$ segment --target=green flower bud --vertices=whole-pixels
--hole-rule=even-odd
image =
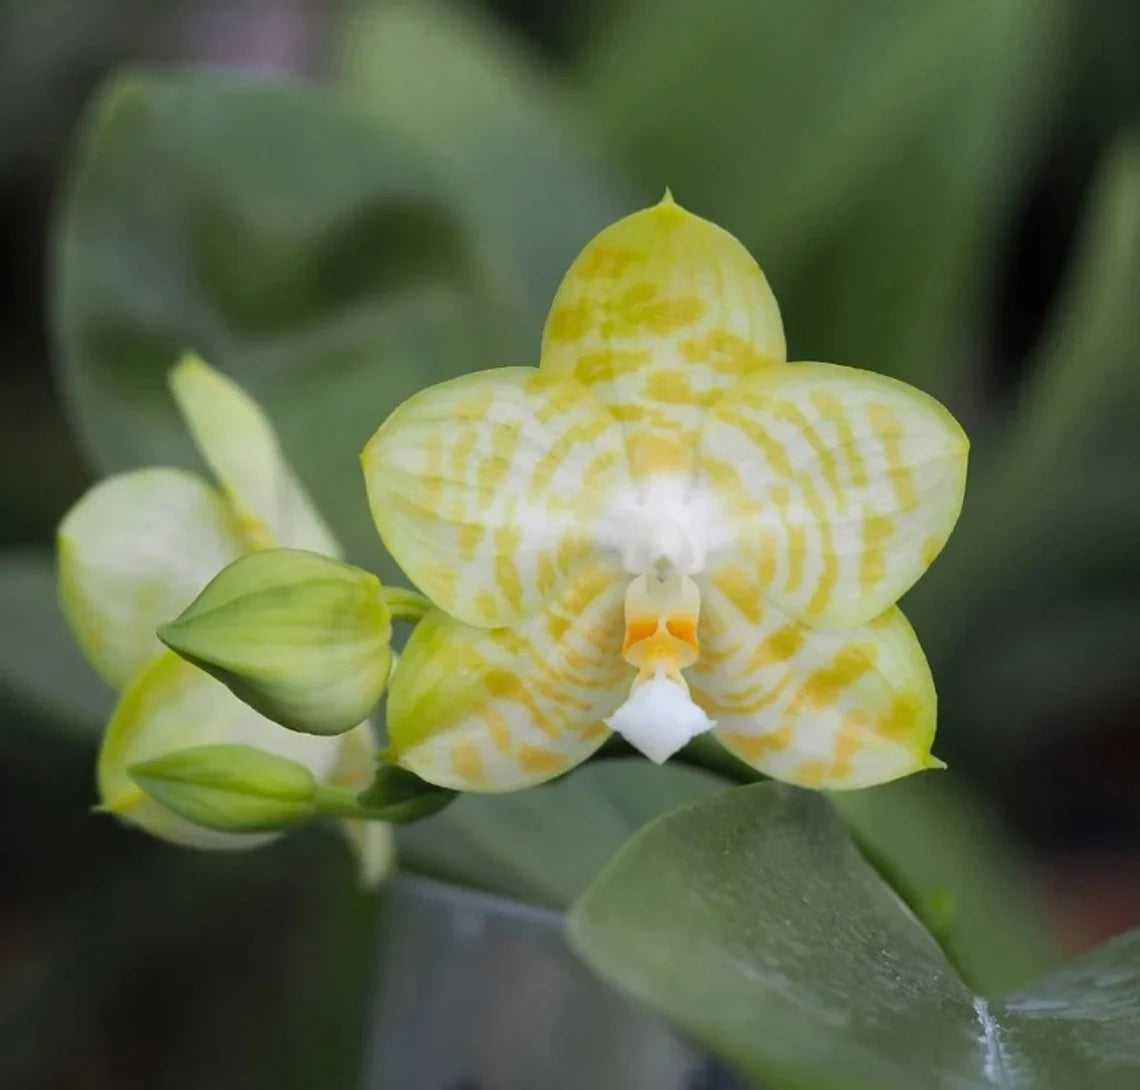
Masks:
[[[247,745],[223,744],[182,749],[129,767],[128,774],[148,795],[179,816],[199,826],[229,834],[273,831],[303,823],[313,815],[317,783],[311,772],[301,764]]]
[[[379,580],[374,575],[338,561],[300,550],[275,549],[244,556],[220,572],[178,619],[158,629],[159,638],[179,655],[222,681],[237,697],[273,721],[299,732],[323,735],[344,733],[366,719],[381,697],[389,675],[391,620]]]

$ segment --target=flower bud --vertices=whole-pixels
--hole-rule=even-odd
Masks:
[[[368,717],[383,693],[389,675],[391,623],[378,578],[355,567],[313,553],[278,548],[244,556],[220,572],[178,619],[159,628],[159,638],[180,656],[215,676],[243,701],[277,723],[300,732],[322,735],[345,733]]]
[[[225,833],[245,833],[274,831],[302,823],[312,816],[317,785],[312,773],[301,764],[247,745],[221,744],[179,750],[129,767],[128,774],[149,796],[179,816],[199,826]]]

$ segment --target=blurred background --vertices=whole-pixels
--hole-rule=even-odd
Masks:
[[[368,1019],[380,902],[357,892],[348,855],[318,829],[249,856],[196,856],[155,843],[91,813],[93,754],[112,699],[80,661],[54,608],[51,536],[64,511],[98,475],[139,464],[193,461],[163,388],[163,370],[191,346],[265,401],[297,466],[358,561],[391,573],[368,526],[354,454],[394,403],[428,381],[484,366],[534,362],[542,319],[560,273],[593,231],[671,188],[680,202],[740,236],[764,267],[784,310],[791,355],[870,367],[920,385],[948,403],[974,439],[973,477],[962,522],[947,551],[904,604],[930,656],[942,698],[939,752],[953,772],[840,801],[855,830],[959,945],[959,961],[992,967],[990,987],[1013,986],[1051,960],[1140,923],[1140,64],[1140,5],[1131,0],[592,0],[395,5],[306,0],[0,0],[0,1027],[0,1085],[7,1089],[353,1087]],[[412,832],[403,856],[416,870],[551,907],[564,907],[630,829],[694,785],[607,771],[495,805],[467,800]],[[218,80],[151,75],[195,67],[232,75]],[[315,85],[302,95],[273,89],[282,77]]]

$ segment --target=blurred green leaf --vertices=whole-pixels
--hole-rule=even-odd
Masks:
[[[1079,1086],[1094,1090],[1123,1090],[1140,1080],[1136,995],[1140,987],[1140,938],[1134,935],[1095,953],[1007,1001],[991,1003],[968,990],[928,933],[853,847],[824,798],[776,783],[738,789],[667,815],[634,837],[572,909],[569,924],[574,947],[607,979],[671,1019],[745,1074],[776,1090],[1056,1090]]]
[[[563,909],[580,894],[617,850],[645,823],[677,806],[710,795],[723,788],[723,780],[682,765],[658,767],[640,758],[595,762],[573,772],[558,782],[523,792],[489,796],[465,794],[438,816],[399,830],[402,861],[413,869],[537,904]]]
[[[796,4],[722,0],[696,8],[686,0],[626,0],[584,61],[584,75],[591,103],[613,149],[627,155],[651,192],[668,182],[681,202],[733,230],[756,252],[777,283],[813,249],[849,220],[857,204],[884,180],[884,170],[899,163],[926,127],[945,121],[948,102],[975,73],[991,32],[992,11],[1020,4],[1020,0],[873,0],[856,5],[840,0],[809,0]]]
[[[978,362],[977,345],[1008,216],[1036,156],[1058,89],[1059,48],[1065,8],[1054,4],[1000,0],[983,6],[969,29],[969,50],[924,126],[877,164],[876,184],[853,201],[844,220],[781,293],[795,357],[839,360],[899,377],[952,400],[962,397],[963,370]]]
[[[1107,536],[1120,557],[1134,555],[1137,526],[1133,461],[1140,449],[1135,422],[1140,416],[1140,177],[1140,142],[1128,137],[1108,155],[1092,192],[1071,276],[1029,373],[1030,379],[1010,424],[991,449],[981,451],[975,485],[968,493],[961,522],[946,551],[929,576],[907,597],[906,607],[934,660],[962,644],[990,598],[1007,593],[1023,579],[1033,580],[1038,597],[1065,593],[1085,554],[1104,555]],[[1036,570],[1065,556],[1064,570],[1043,588]],[[1049,542],[1047,555],[1041,556],[1040,542]]]
[[[0,554],[0,689],[58,725],[94,738],[108,720],[113,695],[82,657],[58,607],[55,563],[48,551],[12,550]]]
[[[341,35],[340,82],[347,95],[387,128],[418,144],[436,165],[451,202],[474,239],[490,289],[518,319],[520,356],[499,363],[535,364],[543,321],[561,277],[586,240],[631,209],[574,112],[570,97],[537,62],[490,21],[478,19],[476,10],[461,13],[441,6],[401,4],[365,5],[346,22]]]
[[[970,682],[955,693],[955,719],[964,723],[1000,724],[1000,730],[977,728],[971,740],[989,760],[1011,760],[1038,753],[1065,737],[1086,733],[1102,714],[1110,724],[1120,708],[1129,708],[1140,672],[1140,600],[1135,592],[1103,598],[1087,596],[1079,604],[1038,616],[1030,628],[1023,616],[1014,619],[993,633],[982,648],[965,651],[955,669]]]
[[[1004,837],[999,820],[952,773],[912,776],[869,790],[833,793],[832,803],[863,852],[930,929],[959,972],[973,989],[987,996],[999,995],[1030,982],[1061,961],[1060,939],[1049,926],[1043,910],[1043,889],[1031,869]]]
[[[380,549],[366,511],[357,452],[394,405],[426,383],[494,362],[493,315],[480,297],[467,239],[447,207],[429,163],[415,146],[352,109],[299,86],[215,76],[135,74],[118,77],[100,95],[87,120],[57,235],[55,321],[65,389],[83,440],[103,472],[154,463],[197,464],[166,387],[166,370],[189,348],[244,384],[268,408],[299,471],[353,554],[374,554]]]

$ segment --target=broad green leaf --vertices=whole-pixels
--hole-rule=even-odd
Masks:
[[[995,1085],[1032,1090],[1130,1090],[1140,1084],[1140,931],[1132,931],[1086,954],[1031,987],[1006,999],[995,1015],[994,1037],[1003,1058],[1007,1082]]]
[[[47,551],[13,550],[0,554],[0,690],[64,727],[94,738],[109,716],[114,696],[83,658],[65,622],[57,600],[57,580],[54,561]]]
[[[675,1022],[746,1075],[775,1090],[1124,1090],[1140,1084],[1140,931],[1124,937],[1004,1000],[988,1000],[973,993],[955,972],[931,936],[856,850],[824,797],[771,782],[741,788],[675,811],[644,829],[620,852],[570,912],[570,937],[577,950],[604,977]]]
[[[851,844],[823,796],[772,783],[736,789],[665,816],[632,839],[573,908],[569,922],[572,944],[601,975],[668,1017],[746,1074],[775,1090],[790,1087],[819,1090],[959,1090],[980,1085],[979,1025],[973,996],[953,971],[935,942]]]
[[[542,324],[561,277],[580,248],[598,231],[632,209],[575,115],[570,97],[538,62],[489,20],[479,19],[477,9],[460,13],[437,5],[365,4],[345,22],[340,41],[339,81],[347,96],[389,129],[415,142],[431,159],[455,209],[475,241],[481,271],[499,300],[518,318],[520,358],[500,362],[536,363]]]
[[[189,349],[238,381],[267,409],[300,476],[353,555],[380,552],[365,506],[357,453],[393,406],[423,384],[495,362],[487,331],[495,317],[481,301],[467,239],[437,185],[433,168],[419,148],[357,111],[302,86],[218,76],[133,73],[113,79],[88,113],[57,236],[55,322],[65,390],[83,441],[103,472],[154,463],[199,465],[167,387],[167,370]]]

